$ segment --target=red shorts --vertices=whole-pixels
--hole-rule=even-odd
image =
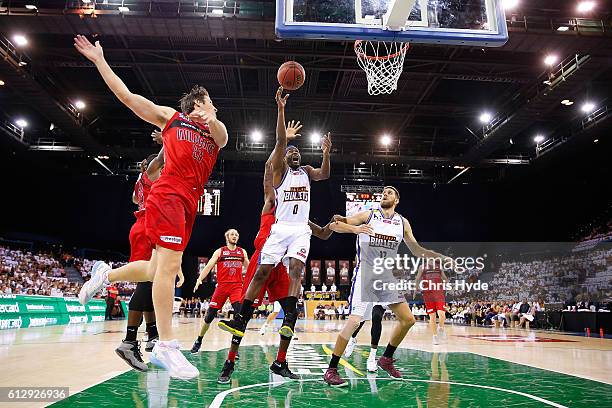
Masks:
[[[229,298],[231,304],[241,301],[242,289],[242,283],[238,282],[234,283],[219,283],[215,290],[213,294],[210,302],[209,307],[218,309],[222,308],[228,298]]]
[[[289,279],[286,267],[281,262],[274,267],[256,299],[254,300],[253,305],[259,305],[264,298],[267,290],[268,296],[268,301],[273,302],[284,298],[288,296],[289,288]],[[259,265],[260,250],[256,250],[253,254],[249,262],[243,286],[242,299],[243,300],[249,285]]]
[[[130,255],[129,262],[137,261],[141,260],[146,261],[150,261],[152,254],[152,246],[146,233],[145,224],[145,216],[143,214],[137,216],[136,221],[131,228],[129,236],[130,246]]]
[[[445,301],[433,300],[425,299],[426,314],[430,314],[435,313],[439,310],[441,311],[445,311]]]
[[[197,194],[181,184],[182,180],[176,177],[166,176],[159,179],[153,186],[146,202],[145,220],[146,232],[152,246],[158,245],[162,247],[177,251],[184,251],[190,238],[197,210]]]

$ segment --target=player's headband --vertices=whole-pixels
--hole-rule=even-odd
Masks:
[[[400,199],[400,194],[399,192],[395,187],[391,186],[386,186],[382,189],[384,190],[385,189],[390,189],[394,191],[398,199]]]
[[[291,149],[295,149],[299,151],[299,150],[296,146],[292,145],[288,145],[285,150],[285,154],[286,153]]]

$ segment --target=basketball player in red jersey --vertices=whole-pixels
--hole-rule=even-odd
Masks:
[[[264,181],[264,204],[261,215],[259,231],[254,241],[255,251],[251,258],[244,281],[242,296],[243,302],[247,290],[257,270],[262,249],[269,235],[275,220],[276,193],[273,184],[273,170],[269,159],[265,164]],[[285,265],[280,261],[273,268],[260,292],[253,302],[254,307],[259,306],[267,291],[268,301],[272,303],[278,301],[282,308],[286,311],[290,282]],[[286,361],[286,355],[291,339],[281,334],[279,348],[275,361],[271,364],[270,369],[275,374],[292,379],[299,379],[297,375],[291,372]],[[223,384],[229,383],[233,372],[236,358],[242,337],[234,335],[226,361],[217,382]],[[327,240],[333,232],[329,229],[329,224],[323,228],[309,220],[309,224],[313,235],[323,240]],[[292,138],[301,127],[298,123],[294,125],[292,121],[287,129],[287,138]]]
[[[239,337],[243,336],[254,309],[253,304],[276,264],[280,262],[288,262],[290,283],[288,296],[285,308],[285,318],[279,333],[288,338],[292,337],[297,317],[297,303],[301,287],[301,273],[304,268],[310,247],[310,239],[312,232],[308,225],[310,206],[310,182],[328,179],[330,175],[330,161],[331,139],[329,133],[322,141],[323,162],[320,168],[315,169],[311,166],[301,166],[301,156],[296,146],[287,146],[288,136],[285,126],[285,106],[289,95],[281,96],[284,88],[280,87],[276,94],[278,113],[276,133],[276,144],[269,160],[272,165],[272,175],[276,193],[275,222],[262,249],[259,265],[245,295],[241,310],[231,321],[223,320],[219,321],[219,327]]]
[[[421,267],[416,275],[415,280],[417,287],[421,289],[426,308],[426,311],[429,316],[429,325],[433,334],[433,344],[436,345],[446,340],[444,327],[446,315],[444,290],[441,289],[442,284],[447,281],[447,277],[442,269],[436,268],[427,268]],[[436,323],[436,316],[439,320],[439,327]]]
[[[131,281],[153,281],[153,301],[156,313],[159,338],[151,356],[152,363],[168,370],[171,377],[185,379],[197,377],[199,372],[180,351],[179,341],[173,339],[172,324],[172,314],[174,283],[181,264],[183,252],[190,238],[197,208],[197,202],[212,171],[220,149],[227,144],[228,135],[224,124],[216,118],[216,110],[205,88],[196,86],[180,99],[181,113],[170,107],[156,105],[142,96],[132,93],[106,62],[101,45],[97,42],[93,45],[81,34],[74,39],[76,49],[94,64],[107,85],[120,101],[142,119],[162,129],[165,159],[164,171],[152,188],[148,198],[145,219],[146,233],[155,249],[148,270],[143,272],[137,266],[129,276]],[[101,263],[92,267],[92,277],[83,288],[80,301],[86,303],[108,280],[109,266]]]
[[[201,328],[200,333],[191,349],[191,353],[197,353],[201,346],[203,337],[207,331],[218,312],[229,298],[235,313],[239,312],[242,289],[243,278],[242,273],[243,267],[248,269],[249,261],[247,253],[243,248],[236,246],[240,235],[236,229],[230,229],[225,232],[226,246],[217,249],[199,275],[194,288],[194,293],[216,264],[217,272],[217,286],[213,294]]]

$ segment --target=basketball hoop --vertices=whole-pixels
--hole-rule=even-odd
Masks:
[[[368,82],[368,93],[372,95],[389,94],[396,90],[398,81],[403,69],[404,59],[409,46],[408,42],[387,42],[355,40],[354,48],[359,66],[365,71]]]

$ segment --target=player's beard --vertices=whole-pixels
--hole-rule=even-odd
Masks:
[[[394,204],[392,202],[388,202],[382,201],[380,205],[382,209],[388,209],[393,208]]]

